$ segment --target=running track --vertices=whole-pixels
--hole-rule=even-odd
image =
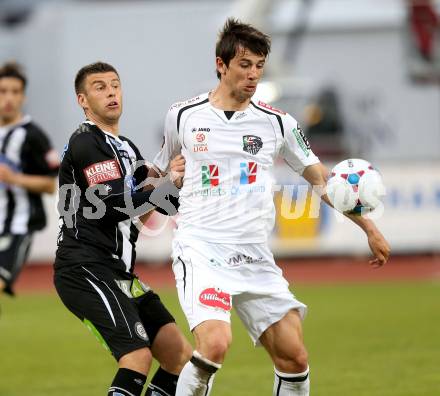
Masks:
[[[299,285],[304,284],[356,283],[367,282],[426,280],[440,280],[440,255],[422,255],[418,256],[400,256],[392,257],[384,267],[376,269],[371,268],[368,264],[368,258],[361,257],[323,258],[308,258],[285,260],[278,260],[277,262],[283,270],[284,275],[289,281]],[[40,265],[27,265],[21,274],[16,285],[16,292],[43,292],[54,291],[52,283],[52,265],[45,263]],[[170,264],[151,263],[147,264],[138,264],[136,271],[139,277],[154,288],[174,286],[174,280]]]

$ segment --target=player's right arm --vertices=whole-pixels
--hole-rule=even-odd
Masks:
[[[369,245],[374,257],[369,263],[374,266],[381,266],[387,262],[390,254],[390,246],[382,234],[372,220],[356,214],[344,214],[362,229],[365,233],[367,237]],[[333,207],[325,191],[326,184],[328,177],[328,170],[322,163],[318,163],[306,167],[303,172],[302,177],[309,182],[321,197],[328,205]]]
[[[169,174],[169,178],[179,190],[182,187],[185,168],[185,160],[181,154],[181,147],[178,139],[177,122],[177,114],[173,105],[167,113],[165,120],[163,140],[162,146],[159,152],[153,161],[153,166],[148,169],[148,178],[152,178],[157,179],[161,178],[166,181],[167,174]],[[140,217],[140,220],[144,223],[147,221],[151,214],[150,212]],[[178,199],[173,198],[172,203],[178,208]],[[148,190],[155,187],[151,184],[145,186],[144,190]],[[160,213],[164,214],[162,211],[158,210]]]
[[[179,133],[177,129],[178,106],[172,106],[169,110],[165,118],[163,142],[162,146],[159,152],[153,160],[154,167],[151,171],[151,176],[155,176],[164,175],[170,171],[179,172],[181,162],[174,170],[172,167],[172,160],[176,158],[181,152],[181,145],[179,139]]]
[[[166,116],[164,126],[164,131],[162,147],[156,156],[153,161],[153,166],[149,170],[148,176],[156,178],[162,177],[168,174],[170,178],[178,188],[182,188],[183,181],[185,161],[181,153],[181,145],[179,139],[177,126],[178,106],[173,105],[169,110]]]
[[[288,114],[284,116],[285,133],[283,139],[283,145],[281,149],[281,154],[291,168],[301,175],[306,180],[311,184],[313,188],[322,198],[328,205],[332,206],[325,192],[325,189],[328,177],[328,171],[325,167],[313,153],[309,143],[296,120]],[[389,245],[372,220],[360,216],[347,214],[347,216],[364,231],[367,237],[369,245],[374,257],[369,263],[374,266],[380,266],[386,263],[390,253],[390,249]]]

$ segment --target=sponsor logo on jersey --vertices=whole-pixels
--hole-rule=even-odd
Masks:
[[[311,148],[310,144],[308,140],[305,136],[301,128],[298,123],[297,127],[292,130],[293,133],[296,139],[298,144],[303,151],[306,155],[307,157],[310,153]]]
[[[240,186],[232,186],[230,190],[230,195],[232,196],[236,196],[242,194],[250,194],[265,193],[267,188],[263,185],[256,185],[250,186],[249,184],[246,188],[242,188],[245,186],[241,185],[238,185]]]
[[[261,101],[260,102],[259,100],[258,105],[267,109],[271,111],[279,113],[283,115],[286,115],[286,112],[283,111]]]
[[[205,142],[205,144],[194,144],[193,151],[196,152],[207,152],[208,150],[208,146]]]
[[[148,337],[144,327],[141,322],[136,322],[134,328],[135,326],[135,331],[138,336],[142,339],[144,340],[148,340]]]
[[[217,197],[224,196],[228,194],[227,190],[224,189],[220,187],[214,187],[214,188],[210,186],[209,188],[203,188],[199,190],[196,190],[190,193],[189,196],[194,197]]]
[[[209,132],[209,128],[194,128],[192,129],[194,142],[193,148],[193,152],[204,152],[208,151],[207,137],[206,132]]]
[[[230,311],[232,306],[231,303],[231,297],[229,293],[224,292],[217,288],[211,287],[213,288],[208,288],[202,291],[199,296],[199,301],[202,305],[215,308],[221,309],[225,311]]]
[[[244,135],[243,138],[243,151],[247,152],[251,154],[256,155],[263,146],[263,143],[261,138],[257,136],[253,135]]]
[[[206,138],[205,134],[201,133],[197,133],[196,136],[196,141],[200,143],[204,142]]]
[[[117,161],[113,159],[93,164],[83,170],[85,176],[87,180],[89,186],[91,186],[104,182],[117,179],[121,177],[121,175]]]
[[[218,165],[213,165],[209,164],[211,165],[202,165],[201,171],[202,173],[202,186],[205,187],[214,187],[219,185],[219,174]]]
[[[257,163],[255,162],[244,162],[240,163],[240,184],[251,184],[256,182],[257,174]]]

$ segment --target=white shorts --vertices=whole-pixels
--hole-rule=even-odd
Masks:
[[[173,245],[173,266],[180,303],[188,321],[191,330],[201,323],[207,320],[220,320],[230,323],[230,310],[234,307],[255,345],[259,345],[259,339],[262,334],[269,326],[278,321],[291,309],[297,309],[303,319],[308,308],[303,303],[297,300],[289,290],[289,284],[283,276],[280,268],[276,265],[272,254],[266,244],[215,244],[191,240],[174,240]]]

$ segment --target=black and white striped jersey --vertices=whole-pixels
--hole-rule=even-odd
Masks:
[[[0,127],[0,163],[5,164],[14,171],[31,175],[56,176],[59,168],[59,159],[46,134],[32,121],[30,116],[25,116],[19,123],[5,127]],[[46,217],[42,201],[41,194],[31,192],[21,187],[14,185],[8,185],[0,182],[0,235],[8,234],[21,235],[45,228],[46,222]]]
[[[86,263],[94,263],[128,272],[132,272],[136,257],[135,246],[141,224],[138,218],[132,213],[121,212],[116,208],[126,208],[128,196],[135,208],[149,201],[149,192],[141,190],[140,185],[147,178],[148,170],[138,149],[130,140],[122,136],[117,137],[100,129],[91,122],[85,121],[71,137],[64,151],[59,176],[60,198],[58,206],[60,214],[60,231],[55,269],[68,266],[82,265]],[[149,208],[154,209],[152,204]]]

